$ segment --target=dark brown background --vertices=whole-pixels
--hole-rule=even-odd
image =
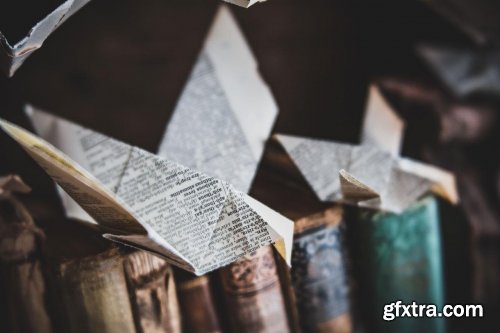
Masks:
[[[12,79],[0,78],[0,116],[29,128],[29,124],[22,111],[23,103],[29,103],[111,136],[154,152],[199,51],[219,0],[120,0],[93,0],[59,29],[29,58]],[[469,43],[462,35],[418,1],[374,0],[272,0],[246,10],[231,6],[258,60],[261,73],[272,89],[281,111],[273,131],[357,143],[369,80],[386,76],[412,78],[433,83],[432,77],[414,53],[414,47],[422,42]],[[47,232],[67,238],[69,232],[84,243],[89,243],[82,232],[64,218],[51,181],[4,133],[0,133],[0,173],[17,172],[33,187],[33,195],[26,199],[40,224]],[[311,192],[299,190],[293,185],[280,187],[274,180],[279,176],[265,161],[256,178],[252,192],[258,198],[291,217],[311,213],[321,207]],[[435,140],[436,132],[435,124],[423,115],[412,127],[412,134],[405,139],[404,153],[419,158],[423,145]],[[68,246],[58,255],[69,256],[75,252],[98,251],[100,245],[85,246],[72,240],[58,246]],[[454,288],[468,288],[468,276],[460,276]],[[462,300],[469,294],[464,290]]]

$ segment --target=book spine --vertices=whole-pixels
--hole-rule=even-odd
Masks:
[[[230,265],[220,270],[221,280],[226,306],[225,311],[228,318],[231,331],[241,333],[257,333],[261,332],[272,333],[285,333],[290,331],[282,292],[273,251],[271,246],[267,246],[241,258]]]
[[[124,266],[137,333],[181,333],[179,308],[175,290],[175,284],[172,271],[170,266],[166,261],[144,251],[136,251],[125,257]]]
[[[292,281],[291,272],[290,268],[283,258],[278,254],[275,253],[275,259],[277,263],[277,267],[284,300],[285,306],[287,313],[288,320],[290,331],[290,333],[302,333],[300,325],[298,310],[297,305],[296,297]]]
[[[183,327],[186,333],[218,333],[222,332],[217,313],[212,290],[210,284],[210,279],[207,275],[199,277],[186,273],[178,281],[178,289],[179,300],[183,321]]]
[[[82,259],[74,259],[68,262],[60,264],[57,270],[54,283],[59,288],[61,312],[60,318],[64,318],[64,332],[74,333],[93,332],[109,333],[114,332],[136,332],[135,324],[125,276],[123,263],[124,257],[115,247],[94,256],[86,257]]]
[[[352,323],[350,311],[350,297],[345,255],[343,244],[342,211],[341,207],[329,208],[321,213],[312,215],[296,221],[295,226],[294,246],[292,252],[292,267],[291,274],[298,315],[302,331],[314,333],[318,332],[352,332]]]
[[[40,260],[40,250],[39,245],[43,239],[43,232],[36,227],[31,217],[22,204],[13,197],[8,200],[0,201],[0,311],[0,331],[14,333],[49,333],[53,331],[51,322],[45,302],[46,290],[46,284]]]
[[[400,214],[369,211],[357,212],[358,218],[352,225],[356,235],[357,251],[357,263],[362,264],[358,271],[359,284],[365,288],[359,292],[364,299],[366,320],[368,325],[376,332],[419,333],[417,332],[440,333],[446,332],[444,318],[425,318],[409,317],[395,318],[391,321],[385,321],[381,318],[385,310],[384,306],[399,301],[406,305],[415,302],[419,304],[435,304],[439,312],[444,304],[442,261],[438,207],[436,199],[432,197],[426,197],[415,204]]]

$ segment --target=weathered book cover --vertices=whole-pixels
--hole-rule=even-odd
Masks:
[[[133,314],[133,310],[131,306],[123,264],[123,254],[114,246],[113,248],[94,256],[74,259],[63,263],[58,267],[55,279],[60,294],[61,312],[58,318],[64,318],[64,331],[72,333],[87,332],[136,332]]]
[[[273,140],[268,143],[264,157],[259,172],[256,177],[253,189],[255,196],[289,218],[296,222],[306,216],[313,216],[318,212],[322,212],[331,208],[332,203],[323,203],[318,200],[317,196],[308,185],[301,174],[288,155],[277,141]],[[280,283],[282,288],[289,321],[290,331],[294,333],[307,333],[307,331],[302,331],[300,323],[301,318],[297,304],[296,296],[293,285],[290,267],[279,257],[275,256],[280,278]],[[292,264],[292,271],[297,264]],[[297,232],[293,238],[297,239]],[[292,261],[294,260],[292,249]],[[298,246],[294,243],[294,247]]]
[[[345,255],[343,244],[343,230],[342,225],[343,213],[342,208],[337,206],[295,221],[295,230],[294,245],[292,255],[292,267],[291,274],[299,321],[303,332],[329,332],[333,333],[340,332],[353,332],[350,310],[350,297]]]
[[[55,267],[52,282],[54,290],[59,294],[54,299],[58,306],[58,329],[65,332],[128,332],[137,333],[154,332],[181,333],[179,310],[171,267],[167,262],[144,251],[132,251],[114,246],[96,254],[81,257],[72,255],[71,259],[64,260],[59,263],[54,262]]]
[[[231,332],[244,333],[285,333],[290,331],[288,324],[287,315],[273,252],[271,245],[259,249],[253,253],[245,256],[228,266],[220,270],[221,279],[226,306],[225,313],[228,318]]]
[[[358,216],[351,221],[352,243],[355,250],[352,261],[357,263],[357,275],[361,287],[358,297],[363,305],[367,329],[375,332],[422,333],[420,332],[439,333],[445,332],[444,318],[407,317],[395,318],[390,321],[383,321],[384,306],[399,301],[405,304],[435,304],[439,312],[443,305],[443,274],[438,206],[435,198],[429,196],[416,203],[401,214],[386,213],[369,210],[358,210],[353,214]]]
[[[177,284],[177,292],[179,296],[179,301],[182,317],[183,331],[187,333],[218,333],[222,332],[221,325],[218,318],[217,309],[215,302],[214,294],[211,287],[210,279],[211,275],[206,275],[198,277],[193,274],[183,271],[176,272]]]
[[[179,309],[175,288],[175,284],[171,267],[166,261],[144,251],[135,251],[126,257],[124,264],[126,276],[137,333],[181,333]]]

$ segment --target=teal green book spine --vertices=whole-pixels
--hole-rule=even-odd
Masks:
[[[428,318],[425,311],[421,314],[419,309],[411,309],[411,316],[395,317],[391,320],[384,320],[384,312],[396,314],[395,305],[391,309],[390,304],[399,301],[406,306],[415,302],[419,305],[435,304],[438,314],[442,309],[444,301],[443,272],[438,202],[434,197],[428,196],[419,201],[400,214],[366,210],[358,211],[355,230],[358,241],[358,262],[361,266],[361,302],[365,304],[369,332],[400,333],[445,333],[445,317]],[[385,314],[386,319],[391,319],[393,315]],[[404,311],[400,307],[399,315]]]

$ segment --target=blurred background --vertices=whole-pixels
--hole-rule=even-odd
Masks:
[[[500,292],[500,145],[499,134],[500,90],[500,6],[490,1],[441,0],[409,1],[383,0],[270,0],[247,9],[230,6],[257,59],[260,72],[272,91],[280,109],[274,132],[358,143],[369,84],[376,83],[392,106],[407,123],[403,154],[453,171],[457,177],[462,202],[441,225],[444,266],[445,304],[479,303],[484,305],[486,317],[481,319],[449,319],[448,332],[494,332],[499,330]],[[156,151],[164,130],[199,52],[219,2],[215,0],[156,0],[134,1],[93,0],[66,22],[31,56],[12,78],[0,77],[0,116],[28,128],[32,128],[21,109],[28,103],[149,151]],[[106,246],[66,221],[51,179],[4,134],[0,133],[0,174],[17,173],[33,188],[32,194],[24,199],[40,227],[58,246],[48,245],[49,257],[84,256],[100,252]],[[312,192],[304,185],[304,198],[272,181],[276,171],[264,160],[258,172],[251,194],[289,217],[298,218],[314,212],[323,206],[314,201]],[[17,24],[19,15],[36,18],[41,9],[24,3],[22,10],[10,15],[2,6],[0,31]]]

